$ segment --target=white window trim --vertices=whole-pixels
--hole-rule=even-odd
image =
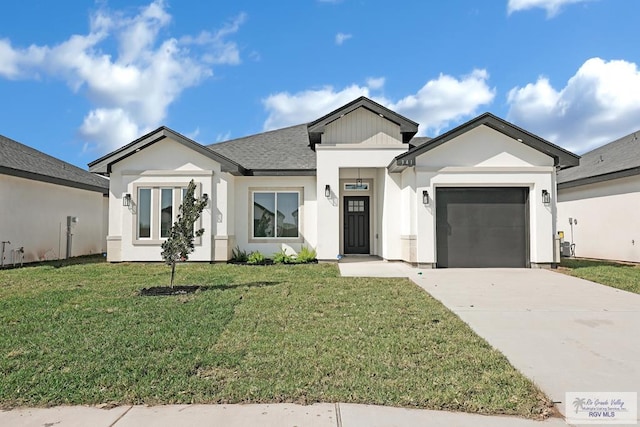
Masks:
[[[249,243],[304,243],[303,235],[304,199],[304,191],[303,187],[251,187],[248,192],[248,240]],[[254,237],[254,213],[253,206],[255,193],[298,193],[298,237]]]
[[[161,189],[173,188],[173,199],[172,226],[175,221],[182,201],[182,190],[188,187],[189,182],[142,182],[133,184],[132,199],[132,244],[138,246],[160,246],[168,237],[160,237],[161,225]],[[151,189],[151,235],[148,239],[139,237],[138,220],[138,214],[137,210],[139,191],[141,189]],[[195,197],[201,197],[202,191],[202,187],[201,183],[196,183]],[[202,246],[202,237],[196,237],[193,243],[197,246]],[[202,215],[195,224],[196,229],[202,228]]]

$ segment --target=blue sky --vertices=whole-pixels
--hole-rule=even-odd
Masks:
[[[420,123],[420,135],[435,136],[487,110],[572,151],[582,153],[640,128],[640,49],[637,25],[640,2],[631,0],[458,0],[438,1],[326,0],[205,2],[193,0],[155,1],[116,0],[51,2],[47,0],[23,0],[0,5],[0,134],[16,140],[81,167],[163,124],[204,144],[313,120],[363,94]]]

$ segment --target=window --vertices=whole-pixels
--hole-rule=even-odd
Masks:
[[[369,189],[369,183],[364,182],[359,184],[355,182],[344,183],[344,189],[347,191],[368,191]]]
[[[160,223],[160,238],[168,238],[170,234],[170,230],[172,225],[173,219],[173,188],[162,188],[161,191]]]
[[[299,204],[300,192],[253,192],[253,238],[299,238]]]
[[[137,209],[138,217],[138,238],[151,238],[151,188],[140,188],[138,196],[138,205]]]
[[[183,202],[186,191],[186,183],[177,183],[163,183],[158,185],[134,186],[134,191],[136,195],[133,225],[134,242],[141,245],[157,245],[170,236],[171,229],[179,212],[179,207]],[[200,197],[201,192],[201,185],[197,184],[195,197]],[[193,226],[200,229],[201,220]]]
[[[365,212],[365,201],[363,200],[348,200],[348,202],[347,211],[351,213],[352,212]]]

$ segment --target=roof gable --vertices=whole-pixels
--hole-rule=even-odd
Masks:
[[[223,172],[228,172],[234,175],[240,175],[244,174],[244,168],[237,163],[180,134],[166,127],[163,126],[155,130],[112,152],[106,155],[101,158],[89,163],[89,171],[106,175],[110,174],[112,165],[123,159],[128,157],[153,144],[166,138],[170,138],[175,141],[199,153],[220,163]]]
[[[514,125],[487,112],[445,133],[409,150],[409,151],[396,157],[388,167],[390,172],[399,172],[410,166],[414,166],[416,157],[441,145],[479,126],[484,125],[509,137],[514,140],[526,145],[547,155],[554,159],[554,165],[562,168],[574,166],[578,165],[580,157],[525,130]]]
[[[566,188],[613,179],[636,175],[640,175],[640,130],[639,130],[595,149],[583,155],[578,167],[560,171],[558,175],[559,188]]]
[[[308,124],[309,139],[312,145],[314,145],[321,142],[321,136],[324,132],[327,125],[335,121],[359,108],[364,108],[400,126],[400,131],[402,135],[404,143],[408,143],[418,131],[418,123],[411,120],[363,96],[339,108],[316,120]]]
[[[56,158],[8,138],[0,135],[0,173],[70,187],[99,192],[107,195],[109,184],[108,180]]]

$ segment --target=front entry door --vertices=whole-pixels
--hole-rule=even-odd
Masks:
[[[370,254],[370,249],[369,211],[369,196],[350,196],[344,198],[344,250],[345,254]]]

